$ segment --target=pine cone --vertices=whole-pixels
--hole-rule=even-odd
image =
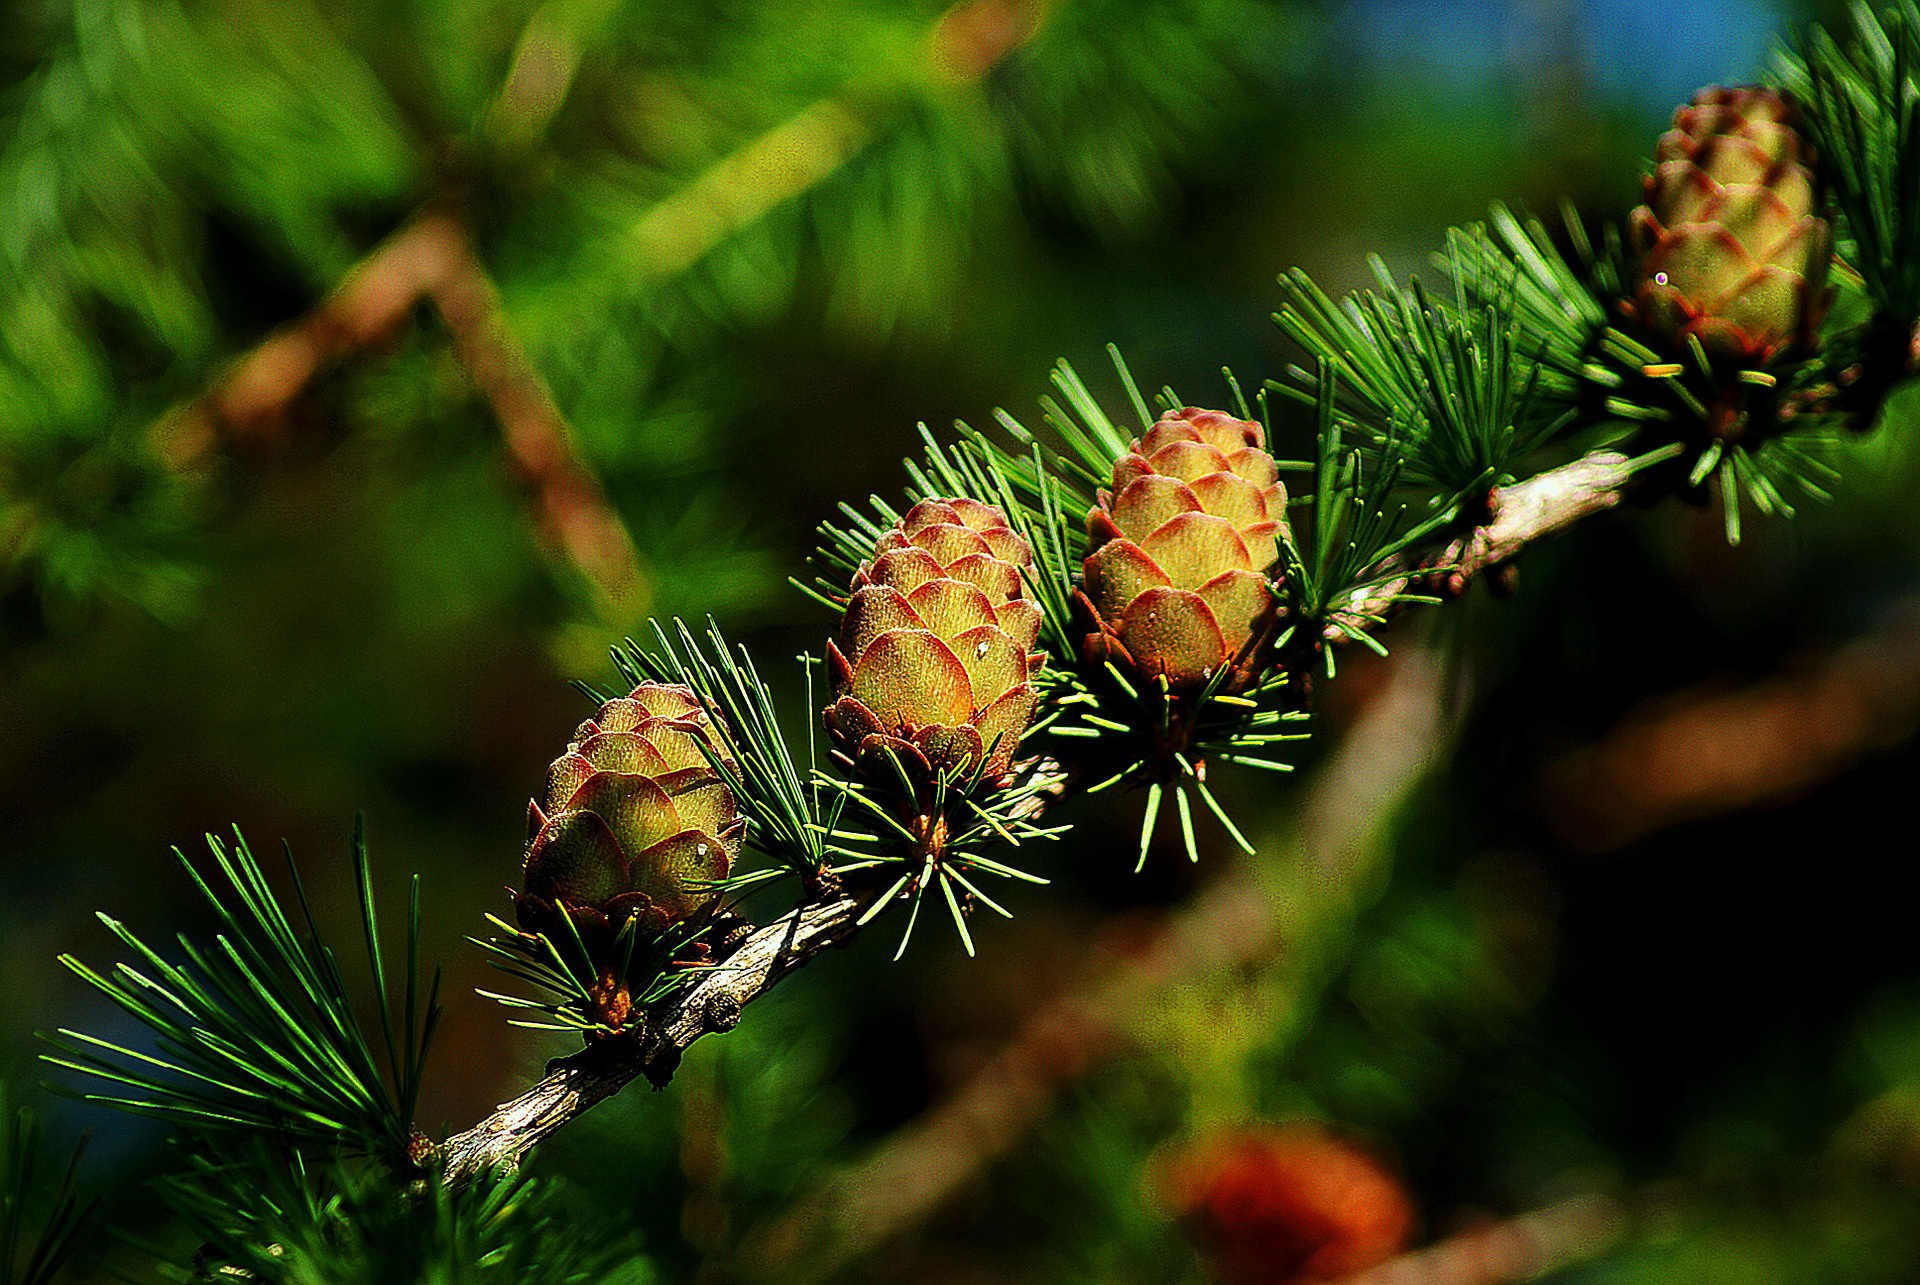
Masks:
[[[1084,641],[1085,655],[1146,676],[1163,675],[1174,691],[1204,687],[1223,666],[1230,669],[1221,691],[1241,691],[1258,679],[1276,609],[1269,581],[1279,557],[1276,539],[1285,521],[1286,495],[1260,425],[1215,411],[1187,408],[1164,414],[1114,467],[1111,491],[1102,491],[1087,520],[1093,550],[1083,565],[1083,601],[1099,628]]]
[[[827,649],[836,699],[826,712],[826,724],[848,755],[860,761],[891,750],[918,780],[983,766],[988,778],[1006,773],[1037,701],[1030,679],[1044,661],[1033,649],[1042,618],[1021,577],[1033,565],[1030,548],[997,507],[965,499],[921,501],[878,541],[872,561],[860,565],[837,642]]]
[[[530,831],[522,891],[515,900],[522,928],[551,933],[564,917],[571,919],[590,952],[605,949],[630,918],[642,933],[656,934],[709,908],[717,894],[692,884],[725,877],[740,851],[745,825],[733,795],[701,751],[703,742],[729,765],[731,758],[690,688],[645,682],[626,697],[611,701],[577,729],[566,753],[551,766],[544,804],[530,804]]]
[[[1794,351],[1807,351],[1829,300],[1825,286],[1831,255],[1832,230],[1824,217],[1810,149],[1793,127],[1798,112],[1790,100],[1767,88],[1709,88],[1676,112],[1672,128],[1658,143],[1655,169],[1644,181],[1646,203],[1633,211],[1632,226],[1641,258],[1637,288],[1628,312],[1679,350],[1695,335],[1710,355],[1749,367],[1762,366]]]

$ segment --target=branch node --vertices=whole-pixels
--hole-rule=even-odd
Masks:
[[[741,1016],[741,1005],[730,993],[720,992],[711,996],[705,1004],[704,1023],[711,1032],[722,1033],[732,1030],[739,1023]]]

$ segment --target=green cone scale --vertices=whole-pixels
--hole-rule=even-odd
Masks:
[[[1087,519],[1092,551],[1083,564],[1082,600],[1098,629],[1084,640],[1088,660],[1110,663],[1139,677],[1164,678],[1171,691],[1203,688],[1225,669],[1220,692],[1242,691],[1257,679],[1277,609],[1271,589],[1287,498],[1260,424],[1216,411],[1187,407],[1164,414],[1114,467],[1111,490],[1102,490]]]
[[[1006,774],[1038,700],[1031,679],[1045,660],[1034,648],[1042,616],[1022,577],[1032,568],[1032,550],[997,507],[963,498],[922,500],[877,541],[873,556],[856,571],[837,642],[828,645],[828,665],[836,698],[824,718],[842,751],[869,771],[888,772],[883,757],[890,754],[917,782],[981,771],[988,779]]]
[[[521,927],[550,934],[570,919],[590,951],[602,948],[631,920],[642,934],[656,935],[707,910],[717,895],[700,883],[726,877],[739,854],[745,826],[733,795],[700,747],[707,746],[724,763],[732,758],[691,689],[649,682],[610,702],[577,729],[566,753],[551,766],[544,801],[532,804],[522,892],[515,899]]]
[[[1833,236],[1825,217],[1811,150],[1793,126],[1798,112],[1790,100],[1769,89],[1749,87],[1706,89],[1675,114],[1672,128],[1658,142],[1654,170],[1644,179],[1645,201],[1631,216],[1640,261],[1637,285],[1627,311],[1678,355],[1696,337],[1711,358],[1755,369],[1807,349],[1828,300],[1825,287]]]

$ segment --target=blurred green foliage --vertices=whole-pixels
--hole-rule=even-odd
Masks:
[[[1333,286],[1362,283],[1367,250],[1404,272],[1490,198],[1618,216],[1669,104],[1638,96],[1622,69],[1538,50],[1618,47],[1595,35],[1627,5],[1470,6],[1491,35],[1475,60],[1377,34],[1423,5],[1300,7],[1225,0],[980,5],[957,35],[938,4],[462,0],[437,4],[41,0],[0,17],[0,853],[0,1028],[24,1077],[29,1030],[104,1021],[52,966],[59,950],[98,954],[95,905],[154,930],[201,927],[165,851],[229,822],[294,842],[331,924],[349,924],[348,817],[367,809],[386,891],[426,874],[425,954],[449,962],[452,1005],[424,1110],[460,1128],[559,1051],[512,1034],[470,988],[491,982],[462,938],[513,876],[525,798],[583,710],[564,680],[608,677],[597,655],[646,611],[719,612],[771,657],[819,646],[823,620],[780,586],[834,500],[896,489],[913,422],[1029,405],[1054,357],[1121,341],[1148,383],[1212,389],[1223,360],[1251,380],[1281,370],[1272,274],[1296,262]],[[1595,855],[1555,827],[1541,766],[1606,734],[1653,694],[1744,685],[1872,626],[1914,593],[1913,395],[1847,451],[1837,500],[1724,550],[1714,516],[1675,508],[1623,515],[1531,556],[1518,601],[1471,603],[1438,640],[1472,678],[1455,746],[1374,840],[1362,892],[1304,949],[1180,990],[1119,1058],[1069,1087],[1033,1135],[924,1224],[844,1267],[849,1280],[1200,1281],[1202,1268],[1150,1190],[1153,1159],[1197,1129],[1245,1118],[1319,1117],[1358,1133],[1400,1165],[1436,1238],[1476,1215],[1515,1215],[1576,1189],[1617,1195],[1634,1219],[1613,1251],[1554,1280],[1906,1282],[1920,1270],[1920,993],[1903,888],[1915,719],[1762,812],[1678,824]],[[883,970],[875,941],[810,967],[724,1040],[703,1043],[666,1094],[626,1093],[559,1139],[539,1161],[555,1209],[637,1233],[660,1279],[751,1280],[774,1228],[826,1178],[873,1155],[977,1068],[1100,931],[1156,915],[1227,864],[1212,850],[1197,872],[1167,851],[1129,877],[1136,816],[1097,814],[1013,923],[982,925],[979,962],[943,945]],[[453,210],[499,290],[505,319],[640,550],[647,600],[610,604],[541,541],[460,347],[431,308],[324,372],[260,440],[228,437],[183,468],[170,429],[270,334],[317,308],[350,269],[426,208]],[[117,1120],[88,1167],[117,1225],[188,1254],[213,1223],[162,1224],[136,1183],[179,1162]],[[1262,881],[1287,905],[1313,894],[1314,869],[1287,839],[1301,792],[1250,783],[1234,804],[1261,819]],[[1779,12],[1729,6],[1714,32],[1731,80]],[[99,1118],[52,1102],[56,1135]],[[418,1232],[362,1218],[369,1240]],[[796,127],[813,151],[767,152]]]
[[[71,612],[74,599],[116,593],[179,620],[198,569],[194,537],[246,481],[183,466],[179,418],[242,352],[317,300],[416,209],[452,209],[499,279],[508,325],[573,427],[576,448],[614,492],[654,575],[647,600],[621,604],[616,626],[635,623],[649,604],[679,611],[760,606],[780,576],[755,542],[766,523],[715,476],[719,418],[749,414],[760,382],[727,355],[727,335],[782,314],[803,286],[822,291],[824,316],[851,341],[882,346],[902,326],[946,340],[964,306],[965,269],[987,238],[1019,248],[1021,199],[1045,201],[1097,237],[1128,237],[1152,225],[1173,189],[1174,175],[1247,111],[1245,95],[1294,25],[1250,0],[1115,6],[983,2],[946,17],[926,3],[644,6],[597,0],[441,5],[197,5],[168,0],[19,8],[5,33],[16,60],[0,172],[5,197],[0,485],[9,578],[29,577],[45,611]],[[285,449],[284,437],[387,435],[410,454],[474,405],[443,338],[430,327],[322,394],[322,423],[215,423],[241,456]],[[427,458],[400,502],[431,503],[447,461]],[[1124,8],[1126,37],[1100,39]]]

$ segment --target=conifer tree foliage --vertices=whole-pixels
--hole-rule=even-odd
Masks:
[[[759,587],[759,551],[714,517],[710,408],[727,405],[731,368],[713,356],[717,335],[780,312],[817,256],[836,293],[828,313],[874,333],[939,326],[971,227],[989,223],[1024,191],[1053,202],[1102,235],[1152,220],[1176,154],[1233,118],[1254,57],[1283,23],[1251,0],[1056,7],[1037,3],[831,5],[570,3],[338,4],[236,10],[184,0],[52,1],[9,8],[0,34],[22,66],[0,151],[5,237],[0,289],[0,573],[62,618],[99,599],[128,599],[175,618],[189,612],[209,536],[261,462],[336,434],[447,418],[477,393],[565,586],[621,628],[675,588],[650,576]],[[1068,160],[1056,140],[1083,120],[1098,120],[1097,166]],[[690,479],[672,507],[648,483],[667,472]],[[231,302],[263,282],[260,310]],[[574,322],[588,311],[610,322],[587,333]]]
[[[616,674],[537,790],[511,912],[476,926],[475,944],[521,987],[498,996],[517,1023],[572,1032],[580,1048],[474,1128],[432,1139],[414,1119],[439,1009],[419,948],[420,885],[413,885],[398,949],[377,912],[365,842],[353,854],[369,995],[316,930],[296,873],[284,895],[243,839],[210,840],[208,862],[181,861],[218,922],[217,936],[161,946],[103,914],[127,960],[108,969],[64,961],[142,1030],[142,1038],[59,1030],[47,1056],[88,1097],[168,1123],[180,1162],[159,1189],[196,1238],[188,1272],[267,1280],[639,1280],[648,1269],[631,1243],[569,1208],[562,1190],[518,1171],[534,1147],[640,1077],[664,1086],[693,1042],[753,1020],[749,1005],[828,948],[884,927],[905,953],[927,912],[975,950],[971,926],[1009,880],[1044,885],[1051,846],[1072,839],[1062,805],[1088,794],[1139,800],[1139,851],[1099,858],[1140,864],[1163,829],[1194,855],[1208,825],[1255,851],[1214,788],[1219,772],[1288,772],[1321,693],[1351,646],[1384,652],[1383,627],[1407,609],[1444,604],[1533,544],[1625,499],[1712,499],[1737,541],[1748,509],[1782,520],[1847,462],[1846,447],[1920,365],[1920,242],[1912,233],[1911,103],[1920,99],[1920,8],[1905,0],[1783,57],[1774,84],[1701,90],[1660,140],[1629,228],[1599,228],[1569,210],[1563,236],[1508,208],[1447,235],[1431,274],[1335,300],[1298,270],[1284,276],[1278,324],[1308,359],[1248,389],[1230,372],[1218,389],[1146,389],[1117,351],[1111,377],[1090,382],[1062,362],[1038,418],[924,435],[903,496],[848,504],[825,526],[806,591],[823,610],[818,646],[802,659],[810,707],[783,712],[758,658],[709,624],[660,621],[614,650]],[[1218,1239],[1207,1252],[1227,1263],[1260,1251],[1360,1272],[1405,1244],[1411,1216],[1379,1166],[1339,1140],[1282,1135],[1241,1167],[1323,1172],[1306,1151],[1356,1176],[1366,1208],[1321,1191],[1294,1202],[1325,1224],[1310,1235],[1287,1209],[1247,1212],[1196,1194],[1193,1215]],[[1024,8],[973,5],[942,18],[931,79],[977,80],[1023,38]],[[660,275],[701,246],[700,290],[726,289],[704,214],[663,202],[615,248]],[[884,83],[821,92],[782,128],[821,129],[847,151],[907,89]],[[504,156],[529,125],[512,78],[496,98],[463,103]],[[78,1206],[64,1186],[25,1279],[38,1280],[73,1243]],[[1277,456],[1284,416],[1302,407],[1314,430],[1308,459]],[[1047,94],[1013,98],[1044,139]],[[1092,176],[1057,175],[1078,203],[1098,204]],[[917,101],[909,113],[931,136],[940,116]],[[608,289],[612,274],[582,272],[580,289]],[[749,148],[722,177],[763,164]],[[1217,1173],[1184,1184],[1214,1193]]]

